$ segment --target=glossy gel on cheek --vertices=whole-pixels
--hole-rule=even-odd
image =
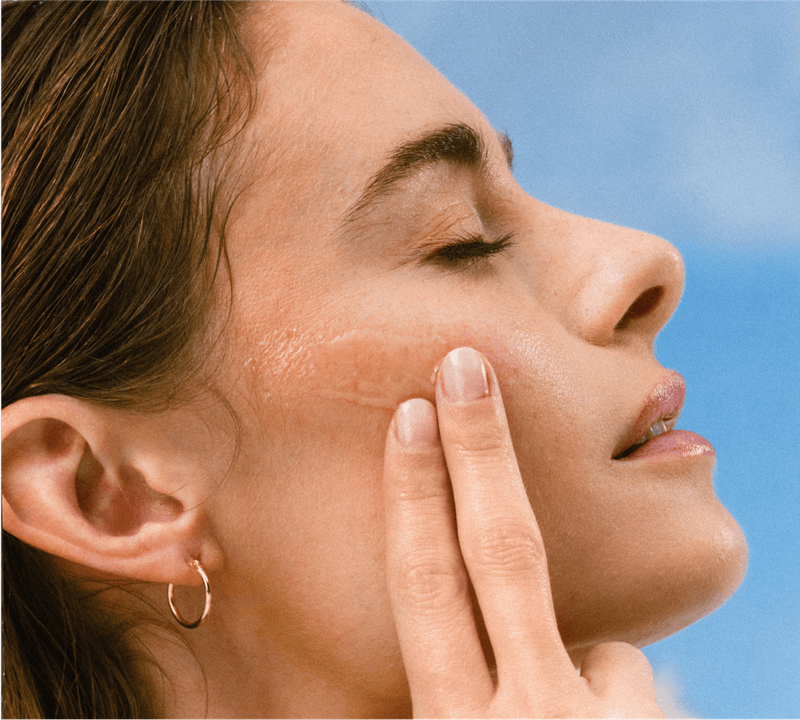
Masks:
[[[287,400],[312,396],[367,407],[394,411],[400,401],[412,397],[432,397],[433,389],[429,379],[432,367],[447,351],[446,341],[438,333],[427,336],[414,333],[369,328],[350,330],[336,334],[310,333],[295,329],[273,333],[258,344],[263,350],[253,362],[253,369],[260,377],[261,384],[270,388],[270,394],[279,394]]]

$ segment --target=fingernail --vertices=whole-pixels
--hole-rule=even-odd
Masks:
[[[451,351],[442,362],[441,372],[444,392],[448,400],[452,402],[472,402],[488,395],[489,391],[488,379],[485,366],[481,357],[478,352],[471,348],[465,347]]]
[[[413,399],[405,402],[398,409],[396,416],[396,431],[399,442],[403,447],[424,449],[436,447],[438,443],[438,424],[435,409],[430,403],[422,399]]]

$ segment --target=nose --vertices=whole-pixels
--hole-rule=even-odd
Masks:
[[[684,286],[684,267],[680,254],[671,244],[655,236],[593,220],[567,215],[561,218],[561,231],[553,234],[560,240],[559,257],[560,290],[556,304],[563,323],[573,332],[594,345],[608,345],[638,339],[650,344],[677,307]]]

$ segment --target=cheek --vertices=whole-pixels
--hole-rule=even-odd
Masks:
[[[604,455],[609,435],[615,431],[611,419],[621,409],[615,406],[620,392],[610,387],[609,377],[613,376],[613,365],[596,353],[571,339],[557,328],[542,328],[535,332],[517,327],[509,327],[503,334],[492,337],[480,348],[492,363],[498,377],[514,445],[522,465],[532,463],[532,469],[539,478],[550,476],[554,469],[564,470],[579,463],[595,463]],[[529,492],[535,492],[537,483],[529,482]]]
[[[273,333],[259,344],[259,349],[248,367],[255,393],[261,394],[264,400],[280,399],[291,405],[315,398],[336,403],[394,411],[399,403],[411,397],[433,397],[432,375],[436,364],[452,345],[434,326],[417,328],[413,331],[391,328],[371,327],[367,329],[362,328],[326,333],[307,333],[295,330]]]
[[[596,455],[596,437],[586,431],[614,413],[607,399],[616,395],[604,386],[596,361],[543,319],[535,333],[509,317],[504,321],[489,313],[465,321],[462,308],[453,308],[437,316],[429,312],[403,315],[396,312],[389,317],[353,318],[349,329],[341,317],[335,325],[304,323],[315,328],[312,332],[301,327],[268,331],[243,355],[248,399],[259,415],[259,425],[271,431],[285,432],[288,426],[304,434],[303,443],[374,431],[380,424],[380,445],[375,452],[375,462],[382,460],[382,442],[392,414],[400,403],[412,397],[434,398],[433,371],[449,350],[468,344],[487,355],[498,376],[518,453],[535,446],[540,462],[562,464],[565,453]],[[593,372],[581,373],[582,367],[594,363]],[[280,425],[270,427],[273,417]]]

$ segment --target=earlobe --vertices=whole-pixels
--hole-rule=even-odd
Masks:
[[[61,395],[47,395],[24,399],[3,409],[3,528],[18,538],[49,553],[100,572],[147,581],[198,585],[198,574],[186,563],[199,558],[211,570],[221,561],[221,552],[209,532],[200,494],[203,489],[193,485],[188,478],[166,477],[175,474],[176,465],[168,447],[153,447],[153,435],[142,416],[125,417],[125,413]],[[166,485],[176,489],[172,492],[161,492]]]

